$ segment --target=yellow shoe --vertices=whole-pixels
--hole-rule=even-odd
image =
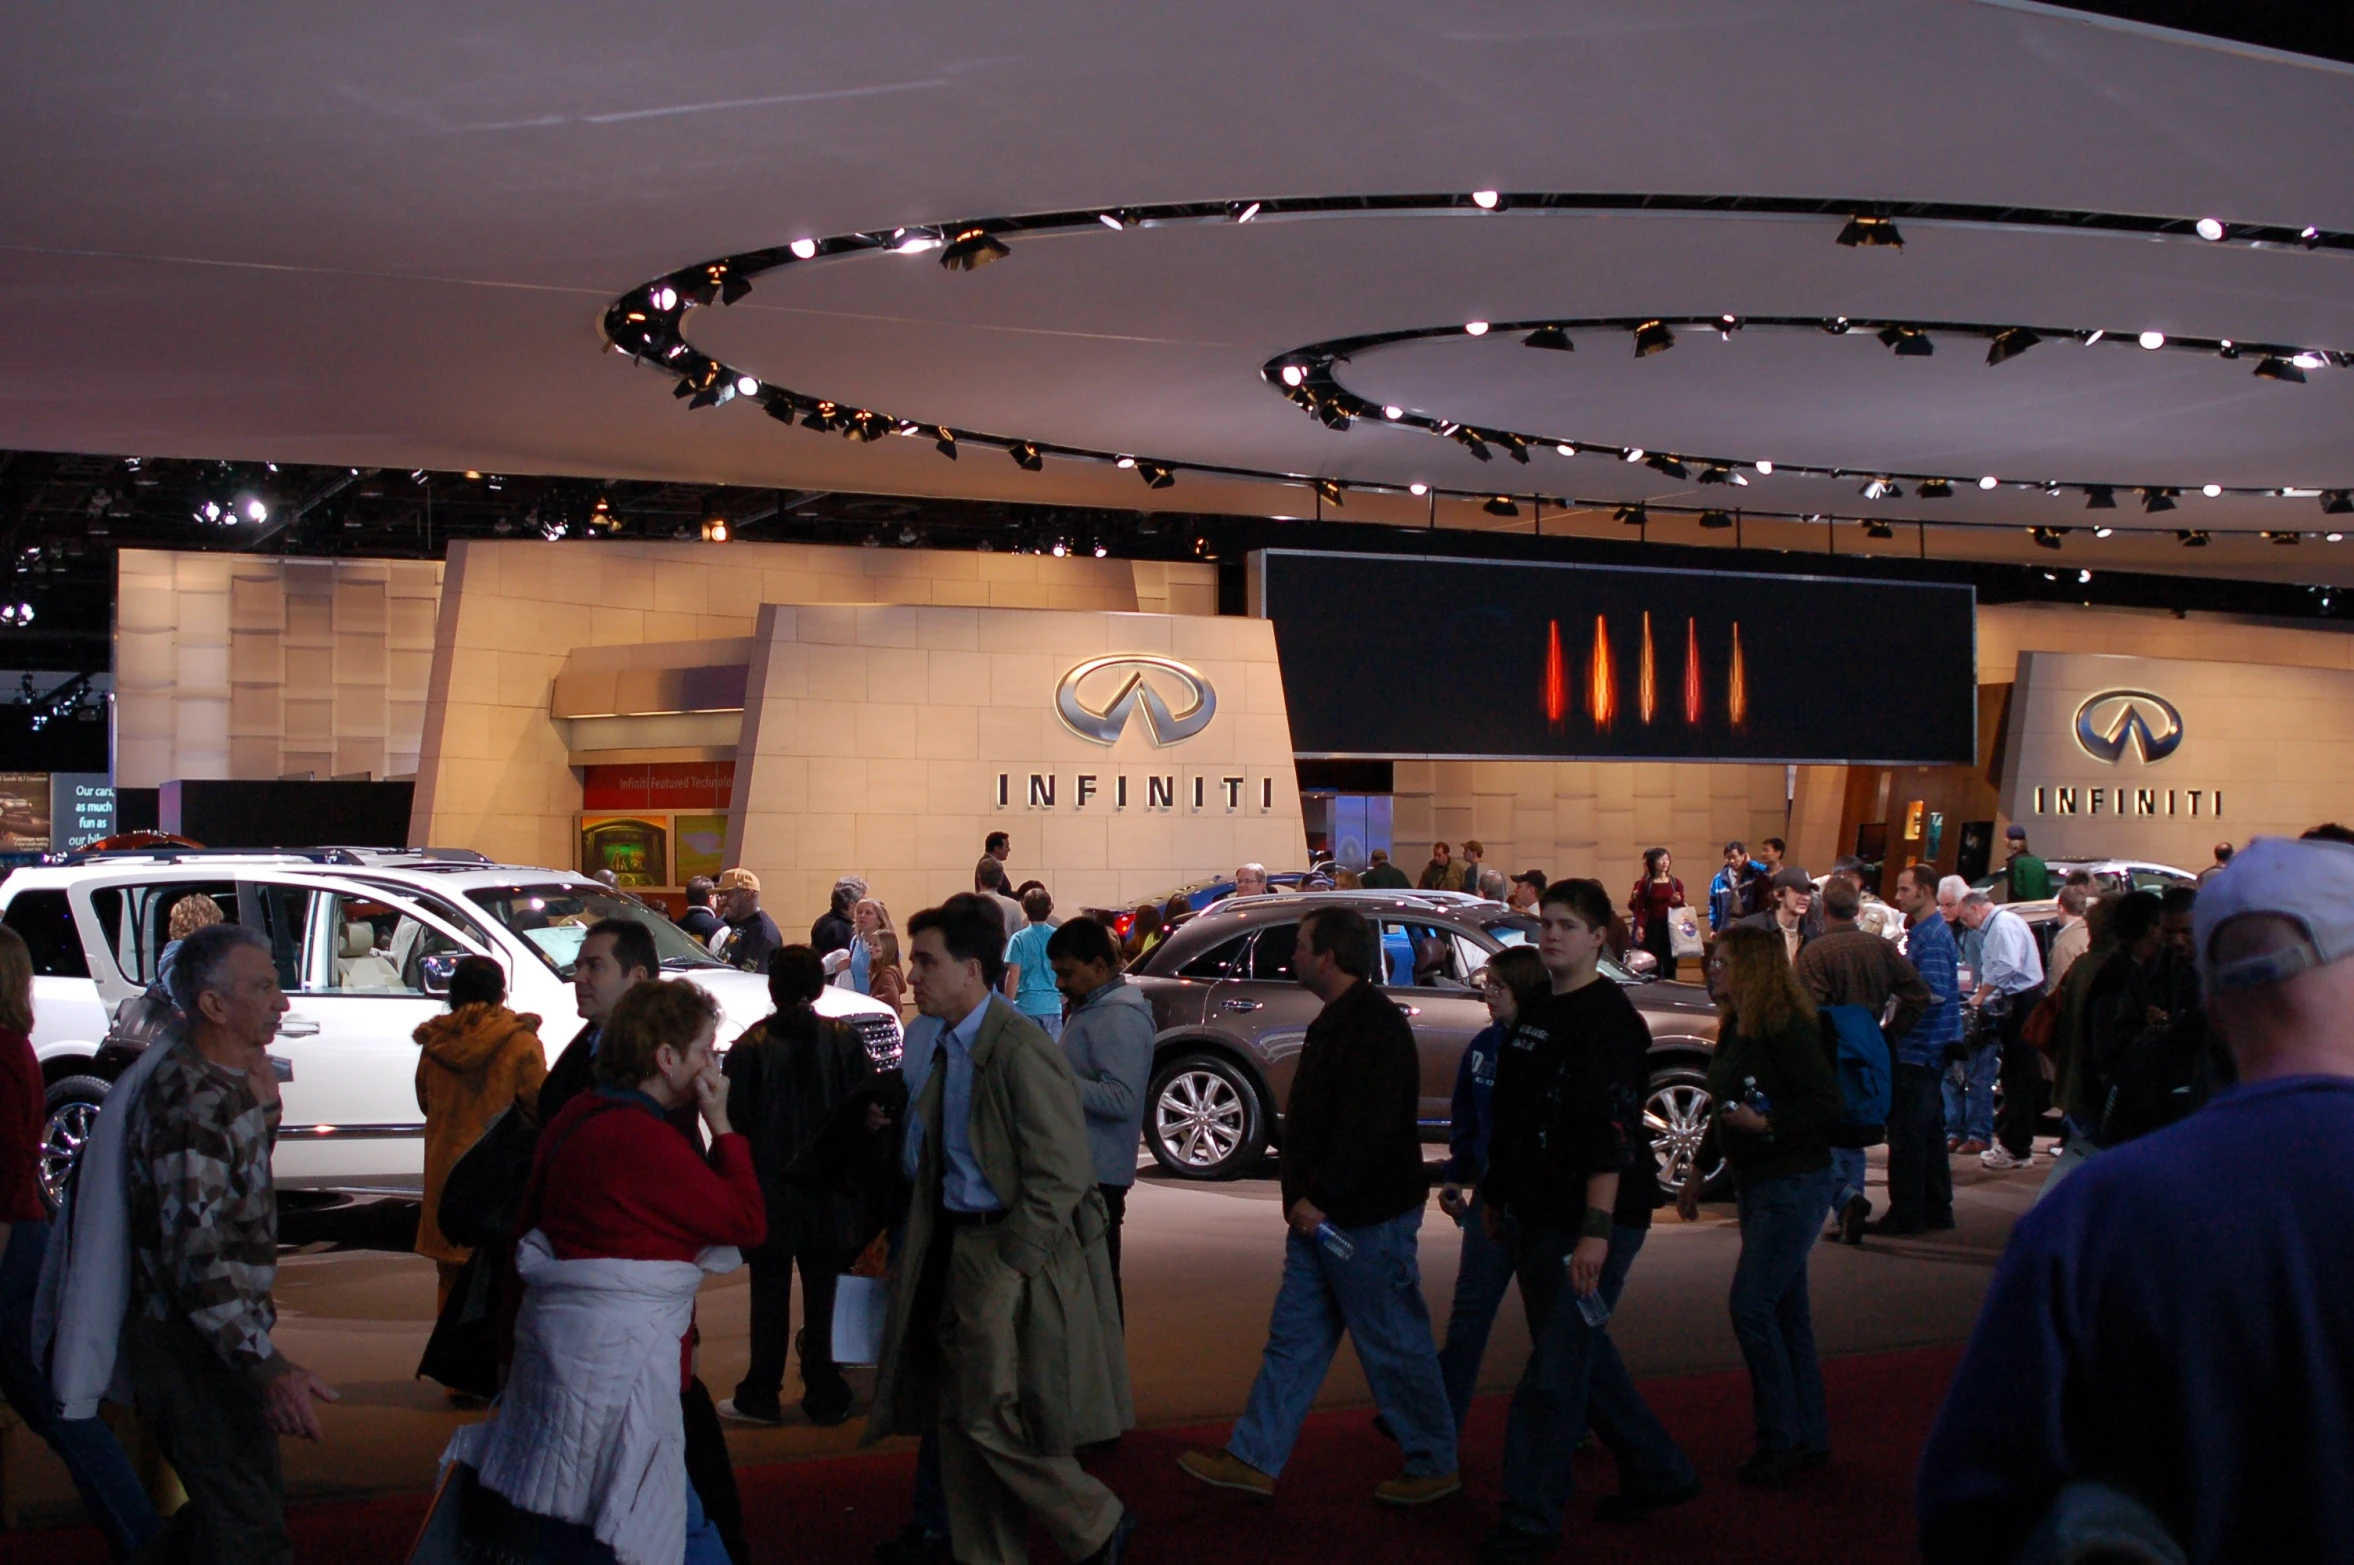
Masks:
[[[1462,1485],[1458,1471],[1441,1475],[1421,1476],[1404,1475],[1380,1484],[1375,1491],[1377,1501],[1389,1505],[1403,1507],[1427,1504],[1460,1493]]]
[[[1186,1452],[1177,1459],[1179,1467],[1190,1476],[1213,1487],[1239,1491],[1260,1499],[1272,1498],[1276,1479],[1223,1450]]]

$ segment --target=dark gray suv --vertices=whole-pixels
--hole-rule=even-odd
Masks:
[[[1455,893],[1336,891],[1227,899],[1183,924],[1132,969],[1156,1012],[1156,1058],[1143,1132],[1148,1147],[1163,1169],[1193,1179],[1233,1178],[1248,1170],[1277,1135],[1298,1050],[1321,1002],[1297,983],[1291,968],[1298,921],[1312,909],[1346,904],[1366,916],[1381,933],[1387,993],[1409,1015],[1422,1052],[1421,1118],[1427,1137],[1443,1138],[1450,1124],[1453,1087],[1463,1051],[1490,1018],[1472,977],[1495,951],[1537,939],[1537,921],[1498,903]],[[1652,1030],[1654,1067],[1645,1119],[1662,1162],[1661,1183],[1672,1192],[1698,1164],[1706,1181],[1719,1173],[1704,1077],[1717,1029],[1716,1013],[1700,985],[1644,980],[1608,961],[1605,974],[1623,985]]]

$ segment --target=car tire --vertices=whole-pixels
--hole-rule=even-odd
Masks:
[[[1143,1130],[1148,1149],[1162,1169],[1181,1178],[1210,1181],[1239,1178],[1257,1163],[1267,1144],[1266,1117],[1258,1088],[1246,1071],[1221,1055],[1199,1052],[1179,1055],[1158,1068],[1151,1079]]]
[[[74,1074],[52,1083],[46,1090],[38,1176],[44,1201],[53,1215],[96,1120],[99,1108],[113,1083],[91,1074]]]
[[[1643,1107],[1643,1117],[1659,1162],[1658,1182],[1663,1202],[1673,1202],[1694,1163],[1701,1171],[1703,1198],[1719,1195],[1729,1180],[1729,1170],[1716,1141],[1713,1098],[1707,1089],[1705,1071],[1696,1065],[1680,1064],[1660,1068],[1652,1073]]]

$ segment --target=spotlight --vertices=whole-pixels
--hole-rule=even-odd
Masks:
[[[1534,331],[1522,340],[1524,346],[1562,351],[1574,351],[1574,343],[1560,326],[1545,326]]]
[[[251,521],[258,523],[266,520],[269,514],[269,508],[266,503],[257,498],[249,498],[242,508],[245,516]]]
[[[2218,346],[2218,357],[2228,360],[2237,360],[2241,355],[2240,349],[2232,339],[2220,339]]]
[[[749,280],[730,269],[720,284],[720,299],[723,304],[731,306],[753,291]]]
[[[1845,335],[1851,330],[1851,323],[1846,316],[1827,318],[1822,324],[1821,328],[1825,333],[1833,335]]]
[[[2254,377],[2289,383],[2305,384],[2306,378],[2304,370],[2291,361],[2269,353],[2258,363],[2253,372]]]
[[[793,240],[787,248],[797,260],[812,260],[819,252],[819,244],[815,239],[806,237]]]
[[[1238,224],[1252,221],[1260,212],[1262,204],[1256,201],[1228,203],[1228,220]]]
[[[1430,492],[1427,484],[1417,481],[1409,484],[1408,489],[1409,493],[1416,497],[1424,497]]]
[[[2203,530],[2186,530],[2177,531],[2178,542],[2183,546],[2190,548],[2203,548],[2208,546],[2210,541],[2208,533]]]
[[[1450,432],[1449,437],[1465,447],[1478,460],[1486,462],[1492,459],[1487,445],[1478,432],[1465,426],[1456,426]]]
[[[1471,199],[1476,206],[1483,210],[1490,211],[1498,210],[1501,205],[1501,198],[1499,192],[1494,190],[1479,190],[1471,193]]]
[[[2140,491],[2145,513],[2155,514],[2175,509],[2174,498],[2178,491],[2169,488],[2147,487]]]
[[[1313,488],[1323,501],[1335,507],[1341,507],[1343,503],[1343,491],[1338,482],[1329,478],[1319,478],[1314,483]]]
[[[1053,543],[1049,552],[1053,557],[1062,558],[1068,554],[1068,544],[1058,537]]]
[[[1108,547],[1099,540],[1093,546],[1092,551],[1093,557],[1100,559],[1108,557]]]
[[[1716,324],[1719,331],[1721,340],[1728,341],[1733,332],[1742,329],[1742,323],[1739,317],[1728,313],[1719,316]]]
[[[1500,438],[1506,449],[1507,455],[1520,464],[1527,465],[1529,461],[1527,439],[1517,434],[1507,432]]]
[[[2040,526],[2030,529],[2033,542],[2039,547],[2055,550],[2061,549],[2061,529]]]
[[[1723,465],[1713,465],[1703,469],[1698,475],[1697,482],[1701,484],[1712,484],[1746,486],[1748,480],[1737,471]]]
[[[1517,506],[1509,496],[1497,495],[1487,499],[1482,508],[1486,513],[1501,517],[1517,517],[1519,513]]]
[[[1903,240],[1893,221],[1886,216],[1852,215],[1837,237],[1837,244],[1848,247],[1883,247],[1902,248]]]
[[[2107,524],[2097,526],[2093,530],[2094,536],[2098,539],[2105,539],[2111,537],[2115,529]]]
[[[1983,491],[1990,491],[1996,489],[2000,482],[1994,475],[1984,475],[1978,481],[1977,487]]]
[[[959,454],[953,432],[944,426],[936,426],[933,430],[935,449],[951,460],[958,460]]]
[[[1667,351],[1675,345],[1675,335],[1662,321],[1655,319],[1637,325],[1633,337],[1634,355],[1638,359]]]
[[[1578,454],[1577,447],[1572,442],[1562,442],[1555,445],[1556,452],[1565,457],[1573,457]]]
[[[2095,329],[2084,337],[2083,345],[2089,347],[2102,341],[2106,334],[2104,329]]]
[[[2024,327],[2012,327],[1997,334],[1991,339],[1986,362],[1990,366],[2002,363],[2016,357],[2042,340],[2032,329]]]
[[[1634,463],[1644,460],[1645,453],[1642,447],[1629,447],[1622,454],[1622,459],[1627,462]]]
[[[1892,480],[1882,477],[1876,477],[1869,480],[1858,492],[1866,499],[1903,498],[1904,492],[1899,484]]]
[[[1465,324],[1463,328],[1464,334],[1471,337],[1477,337],[1484,336],[1490,329],[1489,323],[1483,320],[1473,320]]]
[[[2320,238],[2320,232],[2317,227],[2309,225],[2301,231],[2299,238],[2306,248],[2311,249],[2318,245]]]
[[[1868,539],[1879,541],[1893,540],[1894,534],[1893,528],[1887,522],[1874,520],[1865,523],[1865,534]]]
[[[2086,490],[2087,497],[2086,508],[2090,510],[2112,510],[2116,508],[2113,490],[2111,486],[2088,486]]]
[[[2152,329],[2142,331],[2137,338],[2138,345],[2144,350],[2155,351],[2165,346],[2166,338],[2163,332]]]
[[[1300,387],[1304,382],[1308,373],[1306,367],[1297,363],[1287,363],[1280,369],[1280,377],[1285,385],[1291,387]]]
[[[2290,362],[2297,368],[2308,370],[2324,367],[2328,361],[2323,354],[2311,351],[2304,351],[2293,355]]]
[[[1043,459],[1038,447],[1034,443],[1023,441],[1008,447],[1008,454],[1018,467],[1031,472],[1041,471],[1043,464]]]
[[[2220,497],[2223,492],[2222,485],[2210,483],[2202,486],[2201,492],[2204,497],[2212,499]]]
[[[1937,499],[1950,498],[1953,493],[1950,481],[1939,478],[1921,481],[1916,487],[1916,497],[1924,499]]]
[[[1627,526],[1641,527],[1647,525],[1647,514],[1644,507],[1639,505],[1620,506],[1614,513],[1615,519]]]
[[[2325,515],[2343,515],[2354,514],[2354,491],[2340,490],[2327,492],[2321,498],[2321,509]]]
[[[942,250],[938,261],[944,269],[956,271],[972,271],[1010,254],[1009,248],[981,227],[970,226],[956,233]]]
[[[1130,224],[1130,220],[1125,212],[1113,211],[1097,213],[1098,221],[1113,231],[1124,231]]]
[[[674,288],[664,285],[653,290],[649,297],[649,302],[656,311],[666,313],[677,308],[679,301],[679,295]]]
[[[1645,458],[1645,465],[1666,476],[1681,479],[1689,477],[1689,470],[1679,458],[1669,453],[1655,453]]]
[[[757,395],[761,388],[761,383],[754,377],[746,375],[738,378],[735,383],[736,395],[750,397]]]
[[[717,543],[725,543],[730,541],[731,531],[729,524],[724,518],[714,518],[702,523],[701,536],[706,541]]]
[[[1759,460],[1754,465],[1757,472],[1762,476],[1771,476],[1775,470],[1773,461],[1767,460]]]
[[[1147,461],[1138,463],[1137,470],[1139,475],[1150,489],[1164,489],[1174,485],[1174,471],[1165,464]]]
[[[2225,238],[2227,232],[2226,225],[2219,219],[2212,217],[2202,217],[2195,225],[2195,230],[2201,239],[2211,242],[2219,242]]]
[[[943,241],[934,235],[904,230],[895,230],[892,248],[895,253],[910,255],[925,253],[943,246]]]
[[[2332,531],[2324,534],[2325,541],[2335,544],[2343,541],[2346,535],[2340,531]]]
[[[1934,347],[1926,333],[1916,327],[1891,324],[1876,334],[1882,343],[1891,348],[1897,357],[1924,357],[1933,355]]]
[[[2301,539],[2301,534],[2292,530],[2286,531],[2266,531],[2263,535],[2268,541],[2276,545],[2297,545]]]
[[[1136,457],[1124,454],[1118,456],[1115,461],[1115,466],[1122,470],[1132,470],[1136,465]]]
[[[1705,510],[1699,518],[1699,526],[1705,530],[1727,530],[1733,527],[1733,519],[1729,514],[1721,510]]]

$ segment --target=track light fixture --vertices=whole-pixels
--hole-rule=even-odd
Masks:
[[[1902,249],[1903,240],[1894,222],[1885,216],[1858,214],[1850,218],[1837,237],[1836,243],[1848,247],[1888,247]]]
[[[1448,437],[1460,444],[1480,461],[1486,462],[1492,459],[1488,446],[1480,434],[1467,426],[1456,426],[1448,432]]]
[[[2087,497],[2086,508],[2090,510],[2110,510],[2117,509],[2112,486],[2088,486],[2086,491]]]
[[[2184,529],[2177,532],[2178,541],[2182,546],[2190,548],[2203,548],[2209,545],[2209,535],[2206,531]]]
[[[2175,509],[2174,499],[2180,491],[2170,488],[2151,487],[2140,490],[2143,507],[2146,514],[2157,514]]]
[[[2260,360],[2253,372],[2256,378],[2299,384],[2305,383],[2306,376],[2303,370],[2290,360],[2269,354]]]
[[[1529,462],[1528,448],[1529,444],[1526,438],[1517,434],[1506,432],[1501,437],[1501,443],[1505,446],[1507,455],[1516,462],[1526,466]]]
[[[1157,490],[1172,487],[1175,481],[1172,469],[1164,463],[1145,461],[1137,463],[1137,472],[1148,488]]]
[[[2061,535],[2064,529],[2042,526],[2030,529],[2032,540],[2039,547],[2055,550],[2061,549]]]
[[[1667,453],[1652,453],[1644,458],[1644,465],[1668,477],[1682,479],[1689,477],[1689,469],[1677,456]]]
[[[938,452],[951,460],[958,460],[959,454],[953,432],[944,426],[935,426],[932,431],[935,448]]]
[[[1661,320],[1653,319],[1640,324],[1635,329],[1633,336],[1634,356],[1639,359],[1669,350],[1675,345],[1675,335]]]
[[[1641,527],[1647,525],[1647,513],[1642,504],[1619,506],[1614,513],[1615,519],[1623,525]]]
[[[2011,327],[1997,334],[1990,342],[1986,363],[1990,366],[2000,364],[2018,356],[2042,341],[2041,336],[2028,327]]]
[[[1227,213],[1229,221],[1239,224],[1251,222],[1261,212],[1261,203],[1256,201],[1242,202],[1228,202]]]
[[[1875,335],[1899,357],[1924,357],[1934,355],[1934,346],[1927,334],[1918,327],[1890,324]]]
[[[1008,454],[1018,467],[1031,472],[1041,471],[1043,464],[1042,454],[1034,443],[1023,441],[1008,447]]]
[[[2219,242],[2227,236],[2227,225],[2221,220],[2210,216],[2199,219],[2195,225],[2195,231],[2201,239],[2211,242]]]
[[[805,261],[813,259],[818,255],[820,248],[818,241],[813,238],[804,237],[796,239],[789,244],[788,250],[796,259]]]
[[[2321,498],[2321,509],[2325,515],[2341,515],[2354,514],[2354,491],[2338,490],[2325,493]]]
[[[1697,476],[1697,483],[1742,486],[1747,486],[1747,479],[1735,469],[1721,464],[1706,466]]]
[[[2268,531],[2263,532],[2264,539],[2276,545],[2297,545],[2301,540],[2301,534],[2295,530]]]
[[[1893,539],[1894,533],[1892,526],[1886,522],[1876,520],[1865,522],[1865,534],[1868,539],[1879,541],[1888,541]]]
[[[1734,524],[1733,519],[1727,512],[1712,509],[1703,512],[1699,518],[1699,526],[1705,530],[1730,530]]]
[[[1313,488],[1322,501],[1337,508],[1343,505],[1343,489],[1337,481],[1329,478],[1320,478],[1314,481]]]
[[[1561,351],[1574,351],[1574,343],[1562,327],[1556,326],[1543,326],[1532,332],[1523,339],[1523,346]]]
[[[1903,498],[1904,492],[1901,485],[1890,479],[1883,477],[1873,477],[1858,491],[1866,499]]]
[[[978,225],[966,227],[954,233],[940,253],[939,261],[943,269],[954,271],[971,271],[1009,255],[1009,248]]]
[[[1493,190],[1478,190],[1471,193],[1471,199],[1474,205],[1484,211],[1494,211],[1502,209],[1504,203],[1500,192]]]
[[[1517,517],[1519,513],[1517,506],[1510,497],[1501,494],[1490,497],[1481,507],[1486,513],[1501,517]]]
[[[1940,478],[1923,480],[1916,487],[1915,493],[1918,498],[1927,499],[1939,499],[1950,498],[1953,492],[1952,485],[1948,480]]]
[[[1097,221],[1114,232],[1123,231],[1131,225],[1131,219],[1124,210],[1112,210],[1097,213]]]
[[[2220,497],[2223,492],[2222,485],[2210,483],[2202,486],[2201,492],[2204,497],[2212,499]]]

